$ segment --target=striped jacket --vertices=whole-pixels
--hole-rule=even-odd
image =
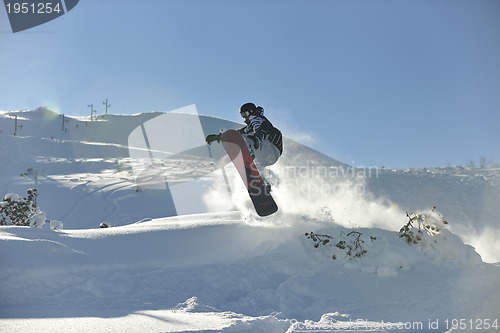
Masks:
[[[239,132],[245,134],[252,135],[261,140],[267,140],[277,147],[281,155],[283,151],[283,145],[282,134],[280,130],[273,126],[271,122],[263,115],[257,116],[251,116],[246,120],[245,119],[246,126],[240,129]]]

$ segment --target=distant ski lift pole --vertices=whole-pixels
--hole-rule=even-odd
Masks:
[[[108,108],[111,107],[111,104],[108,103],[108,99],[106,97],[106,99],[103,103],[104,106],[105,104],[105,115],[109,114],[108,113]]]
[[[65,132],[66,132],[66,129],[67,131],[66,125],[69,121],[69,119],[66,119],[65,114],[62,114],[62,131]]]
[[[89,107],[91,111],[91,115],[90,118],[91,122],[92,122],[94,118],[94,114],[96,114],[96,110],[94,109],[93,104],[89,104],[88,107]]]
[[[23,125],[18,125],[18,117],[17,115],[13,115],[15,121],[14,132],[14,136],[18,135],[17,134],[17,128],[22,129]]]

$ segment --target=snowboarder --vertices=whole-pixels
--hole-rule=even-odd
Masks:
[[[267,118],[263,115],[265,109],[252,103],[245,103],[240,108],[240,114],[244,119],[246,126],[238,130],[229,130],[216,134],[211,134],[206,137],[206,141],[209,145],[214,141],[220,142],[236,168],[247,189],[255,209],[259,216],[267,216],[273,214],[278,210],[278,206],[270,194],[271,188],[271,184],[264,178],[259,170],[276,163],[283,151],[282,135],[279,129],[275,128]]]
[[[245,103],[240,108],[240,115],[244,118],[245,126],[237,131],[244,137],[251,154],[258,166],[263,168],[275,164],[283,152],[283,145],[282,134],[280,130],[273,126],[271,122],[264,116],[264,110],[262,106],[257,106],[253,103]],[[209,145],[214,141],[220,142],[222,133],[208,135],[206,140]]]

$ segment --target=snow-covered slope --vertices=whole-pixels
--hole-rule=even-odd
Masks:
[[[182,200],[185,190],[190,197],[201,193],[201,189],[191,189],[188,184],[171,186],[169,190],[178,192],[181,199],[174,201],[170,192],[165,195],[164,191],[142,191],[143,186],[135,180],[133,153],[140,150],[131,146],[128,139],[131,132],[161,114],[157,113],[118,116],[108,115],[95,121],[84,118],[64,117],[44,108],[32,111],[4,112],[0,114],[1,155],[10,157],[0,162],[2,172],[0,187],[4,193],[14,192],[23,195],[28,187],[38,187],[40,194],[40,206],[49,214],[47,218],[64,221],[70,228],[85,228],[94,227],[105,221],[113,225],[123,225],[147,218],[171,216],[181,213],[198,213],[211,211],[215,207],[207,207],[200,194],[197,200]],[[186,180],[198,180],[194,184],[203,180],[203,176],[219,168],[216,157],[222,155],[220,147],[212,147],[210,153],[202,139],[201,146],[202,154],[198,156],[161,155],[156,159],[165,179],[176,185]],[[285,140],[289,153],[286,159],[287,166],[298,165],[302,159],[320,161],[325,165],[344,165],[291,140]],[[239,124],[211,117],[188,114],[183,114],[181,120],[188,119],[189,123],[198,122],[206,133],[218,133],[221,129],[238,128]],[[158,136],[168,143],[168,128],[161,127]],[[222,211],[232,208],[232,202],[225,200],[221,206]],[[17,135],[13,137],[14,116],[17,116]],[[160,125],[176,127],[168,120]],[[189,136],[192,129],[186,128],[184,135]],[[93,207],[93,212],[89,214],[88,207]],[[160,149],[170,149],[168,145]]]
[[[0,309],[3,317],[0,321],[5,332],[36,332],[50,324],[51,332],[112,331],[143,332],[211,331],[248,332],[300,332],[316,326],[322,316],[324,330],[334,331],[354,320],[361,327],[388,323],[410,325],[440,321],[439,331],[446,331],[446,319],[459,318],[495,318],[498,314],[500,268],[483,263],[471,247],[466,246],[454,235],[447,232],[436,238],[428,237],[421,247],[409,247],[396,233],[379,229],[355,229],[362,233],[366,255],[349,260],[339,249],[332,247],[314,248],[313,243],[304,236],[304,229],[337,236],[350,231],[327,220],[317,221],[282,215],[270,221],[258,221],[242,218],[240,212],[157,219],[115,228],[69,230],[57,232],[19,227],[2,227],[0,248],[6,255],[2,260]],[[333,253],[337,254],[337,260],[331,259]]]
[[[482,262],[500,262],[498,207],[500,200],[500,170],[456,167],[407,170],[351,167],[288,139],[283,157],[272,169],[273,192],[280,209],[278,213],[265,219],[255,217],[244,189],[230,166],[220,167],[216,146],[174,155],[152,149],[153,162],[170,184],[161,190],[136,182],[138,162],[131,157],[142,147],[131,147],[129,137],[134,130],[149,131],[148,122],[163,117],[161,113],[105,117],[92,122],[85,118],[63,117],[43,108],[34,111],[0,112],[0,194],[13,193],[24,195],[29,187],[39,188],[39,206],[47,213],[47,219],[63,221],[64,229],[0,226],[0,332],[111,332],[343,332],[350,330],[378,332],[399,331],[427,332],[464,331],[499,331],[500,267]],[[420,238],[415,244],[408,244],[397,231],[409,221],[406,212],[424,211],[435,205],[450,223],[438,233],[412,231]],[[232,122],[196,115],[204,134],[238,126]],[[104,221],[117,227],[103,229],[97,227]],[[427,212],[429,220],[440,222],[435,213]],[[16,114],[20,126],[13,135]]]

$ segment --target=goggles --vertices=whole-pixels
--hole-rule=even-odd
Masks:
[[[250,112],[248,111],[244,111],[240,112],[240,115],[244,118],[248,117],[250,114]]]

